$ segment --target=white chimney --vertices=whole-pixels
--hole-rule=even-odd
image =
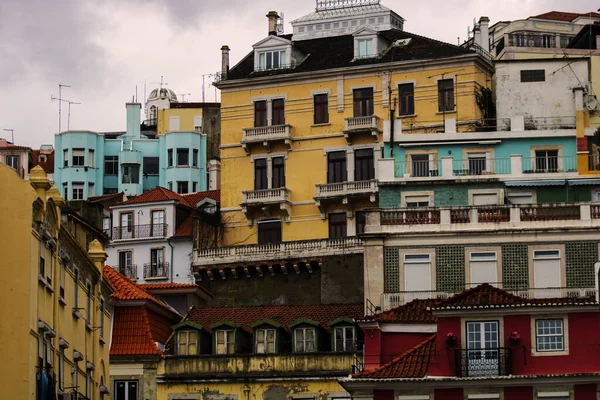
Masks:
[[[597,36],[596,37],[596,50],[600,50],[600,35],[599,35]]]
[[[230,66],[229,59],[229,53],[230,49],[228,45],[224,45],[221,47],[222,55],[222,69],[221,73],[222,79],[226,79],[229,69],[229,64]]]
[[[268,34],[271,35],[277,35],[277,21],[279,18],[278,13],[275,11],[269,11],[267,15],[266,15],[268,19]]]
[[[480,34],[481,36],[480,41],[481,41],[480,45],[484,50],[488,52],[490,51],[489,38],[489,24],[490,20],[487,16],[482,16],[479,21]]]
[[[481,46],[481,33],[479,25],[475,25],[473,31],[473,42],[476,46],[477,45]]]
[[[209,175],[208,190],[220,190],[220,159],[214,158],[209,161],[208,169]]]

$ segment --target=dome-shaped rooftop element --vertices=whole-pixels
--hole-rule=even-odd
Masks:
[[[157,89],[159,88],[152,90],[147,100],[147,101],[159,99],[167,99],[172,102],[178,102],[177,96],[173,90],[165,88],[163,88]]]

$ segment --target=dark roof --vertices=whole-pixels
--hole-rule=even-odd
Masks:
[[[590,15],[594,18],[600,18],[600,14],[595,12],[587,13],[578,13],[555,11],[545,13],[535,16],[528,17],[530,18],[550,20],[559,21],[570,22],[574,20],[579,17],[589,17]]]
[[[417,299],[396,308],[372,316],[366,317],[361,321],[375,321],[384,322],[407,323],[435,323],[436,319],[432,314],[429,308],[434,306],[439,301],[436,299]]]
[[[196,108],[220,108],[220,103],[212,102],[177,102],[179,103],[174,103],[170,104],[169,108],[185,109]]]
[[[558,306],[573,305],[596,305],[595,298],[591,297],[575,297],[553,298],[537,298],[531,299],[520,297],[486,283],[462,292],[447,299],[438,302],[429,309],[434,310],[446,310],[469,309],[492,308],[521,307]]]
[[[31,162],[29,165],[30,170],[38,165],[47,173],[54,173],[54,150],[48,153],[42,153],[41,150],[32,150],[31,155]],[[46,156],[46,161],[39,162],[39,158],[41,154]]]
[[[390,362],[379,367],[374,370],[360,373],[352,376],[353,379],[383,379],[406,378],[422,378],[426,376],[431,357],[435,354],[435,343],[436,335],[430,336],[430,338],[404,353]]]
[[[596,37],[600,35],[600,25],[592,24],[594,25],[587,25],[581,29],[577,35],[572,39],[567,47],[568,48],[578,49],[597,50],[597,44]]]
[[[238,325],[242,329],[249,333],[253,331],[251,324],[267,320],[280,324],[282,328],[289,331],[288,325],[301,319],[305,319],[317,322],[323,328],[329,332],[330,328],[328,323],[343,317],[354,319],[362,317],[363,313],[363,304],[348,304],[346,305],[287,305],[265,306],[219,307],[193,307],[188,313],[185,319],[202,326],[210,332],[210,326],[218,322],[225,321]]]
[[[438,59],[476,53],[474,51],[397,29],[391,29],[377,33],[391,44],[398,39],[412,39],[408,45],[400,47],[392,47],[380,57],[352,61],[354,57],[354,36],[346,35],[298,41],[293,41],[293,46],[308,56],[293,69],[284,69],[259,72],[254,72],[254,52],[249,53],[244,59],[230,70],[226,80],[231,80],[273,75],[277,75],[316,71],[362,65],[369,65],[393,62]],[[282,35],[278,37],[292,41],[292,35]]]

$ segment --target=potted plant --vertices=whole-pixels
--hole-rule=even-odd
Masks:
[[[517,331],[513,331],[509,336],[509,339],[512,344],[518,344],[520,340],[520,335]]]
[[[452,332],[448,332],[446,336],[446,344],[451,345],[455,344],[456,342],[456,335]]]

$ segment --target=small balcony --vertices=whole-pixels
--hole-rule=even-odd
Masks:
[[[270,153],[270,144],[274,142],[282,142],[289,146],[291,151],[292,139],[292,126],[288,124],[284,125],[279,125],[265,126],[250,128],[244,128],[241,144],[248,155],[250,154],[249,145],[258,143],[263,145]]]
[[[348,205],[351,199],[361,199],[368,198],[372,204],[377,201],[377,194],[379,190],[377,180],[368,180],[366,181],[357,181],[321,184],[316,184],[316,194],[314,199],[322,214],[324,214],[327,204],[333,202]]]
[[[379,134],[382,133],[381,126],[381,121],[379,117],[375,115],[367,116],[345,118],[345,123],[343,133],[349,144],[352,144],[352,137],[354,136],[366,134],[373,136],[375,142],[379,142]]]
[[[165,279],[169,277],[169,262],[159,262],[155,263],[144,263],[144,279]]]
[[[488,348],[484,349],[455,349],[455,358],[456,376],[461,378],[474,377],[511,376],[512,366],[512,352],[510,348]]]
[[[279,210],[284,213],[284,218],[289,219],[291,212],[290,190],[286,188],[275,188],[273,189],[266,189],[246,191],[242,191],[242,204],[241,202],[242,211],[245,213],[248,220],[253,220],[254,212],[258,210],[260,211],[265,207],[271,208],[273,212]]]
[[[136,280],[138,279],[137,274],[137,266],[136,264],[133,264],[129,265],[119,265],[117,269],[119,273],[132,280]]]
[[[150,224],[148,225],[140,225],[124,226],[114,227],[113,230],[112,240],[133,240],[142,239],[163,238],[167,236],[167,224]]]

